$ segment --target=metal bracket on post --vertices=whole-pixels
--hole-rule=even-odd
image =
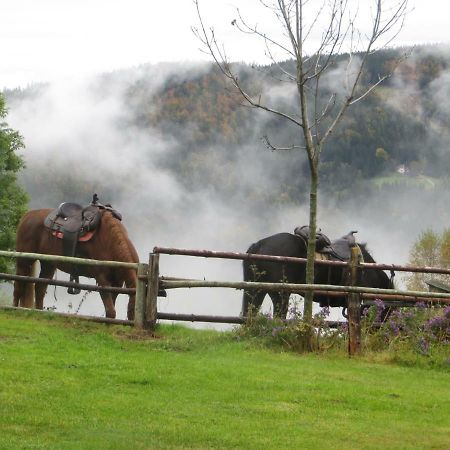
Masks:
[[[360,294],[351,292],[348,296],[348,352],[350,357],[360,352],[361,348],[361,325],[360,321],[361,317],[361,298]],[[351,258],[350,269],[351,281],[350,285],[355,286],[358,284],[361,272],[358,266],[360,262],[361,256],[360,249],[356,246],[351,248]]]
[[[154,330],[156,326],[157,314],[157,300],[159,288],[159,253],[152,253],[149,255],[148,274],[147,292],[146,301],[146,313],[145,328],[150,330]]]

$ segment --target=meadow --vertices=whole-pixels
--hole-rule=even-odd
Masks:
[[[196,330],[173,324],[160,325],[153,335],[122,326],[87,323],[75,318],[62,318],[48,313],[0,310],[0,449],[56,448],[61,449],[302,449],[441,449],[450,448],[450,371],[443,366],[435,368],[408,366],[364,357],[348,358],[345,353],[333,352],[303,354],[266,348],[253,339],[245,339],[239,333]]]

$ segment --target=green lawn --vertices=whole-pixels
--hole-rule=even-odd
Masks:
[[[29,312],[0,310],[0,449],[34,448],[77,449],[227,448],[246,449],[363,449],[445,449],[450,448],[450,375],[449,371],[402,367],[331,355],[299,355],[259,349],[245,341],[237,341],[231,333],[193,330],[176,326],[165,326],[158,329],[158,338],[150,338],[129,328],[87,323],[72,319],[54,318]]]

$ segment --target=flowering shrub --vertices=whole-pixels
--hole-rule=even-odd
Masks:
[[[381,300],[376,300],[373,305],[363,311],[361,325],[362,334],[361,338],[363,355],[378,354],[389,360],[406,364],[444,365],[450,370],[450,307],[428,307],[422,303],[418,303],[411,307],[389,310]],[[306,324],[296,303],[289,311],[289,319],[282,320],[269,314],[250,312],[247,322],[234,331],[239,339],[250,338],[265,346],[276,347],[298,352],[309,350],[324,351],[332,348],[347,352],[348,328],[347,322],[343,322],[337,329],[331,329],[327,321],[330,312],[328,308],[323,308],[314,316],[311,324]]]
[[[235,331],[238,338],[259,338],[260,342],[272,347],[280,347],[294,351],[301,352],[310,349],[316,351],[322,351],[334,345],[332,344],[342,339],[335,339],[342,334],[342,330],[331,330],[326,321],[330,313],[329,308],[323,308],[314,316],[311,324],[306,323],[303,319],[302,314],[297,303],[290,308],[288,315],[289,319],[283,320],[270,314],[255,313],[254,311],[249,311],[247,322]]]
[[[433,307],[427,308],[425,304],[420,302],[411,307],[395,309],[381,321],[382,311],[385,307],[382,301],[377,301],[366,313],[362,321],[363,332],[362,334],[364,351],[376,351],[387,350],[398,355],[403,352],[417,355],[436,358],[442,360],[447,358],[441,356],[450,354],[450,307]]]
[[[431,339],[448,344],[450,343],[450,306],[447,306],[444,310],[442,315],[435,316],[426,322],[425,327],[425,331],[427,332]]]

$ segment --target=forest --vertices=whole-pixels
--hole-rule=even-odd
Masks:
[[[160,140],[170,144],[156,154],[147,151],[153,166],[174,176],[187,191],[207,188],[224,197],[243,196],[255,207],[303,202],[308,198],[308,169],[305,155],[300,151],[275,156],[264,145],[262,138],[269,135],[278,145],[291,145],[299,140],[298,131],[283,120],[243,105],[238,94],[232,90],[214,65],[208,64],[198,67],[185,67],[181,64],[168,66],[147,65],[100,75],[90,83],[89,90],[96,102],[106,101],[113,96],[120,97],[120,113],[114,120],[115,130],[132,138],[133,133],[158,135]],[[374,82],[384,67],[389,67],[403,52],[409,55],[396,70],[395,74],[370,95],[350,109],[322,156],[321,172],[321,192],[338,201],[368,195],[373,192],[421,192],[436,197],[436,193],[448,191],[449,182],[450,152],[448,148],[450,107],[444,102],[450,90],[450,52],[448,47],[427,45],[422,47],[389,49],[375,55],[366,67],[364,77],[365,83]],[[296,96],[278,80],[279,67],[239,64],[241,77],[253,90],[275,98],[275,102],[288,104],[296,101]],[[60,185],[61,192],[89,193],[90,185],[84,181],[84,168],[73,167],[70,176],[56,168],[50,175],[52,186]],[[31,104],[43,96],[52,86],[38,83],[25,89],[4,91],[8,106],[13,110],[25,102]],[[49,170],[48,165],[40,167],[36,164],[23,181],[28,191],[51,190],[43,184],[40,170]],[[260,176],[270,166],[270,189],[264,190],[250,179]],[[261,168],[258,172],[246,170],[247,165]],[[284,61],[285,66],[293,65],[293,61]],[[110,187],[110,193],[114,195],[114,187]]]

